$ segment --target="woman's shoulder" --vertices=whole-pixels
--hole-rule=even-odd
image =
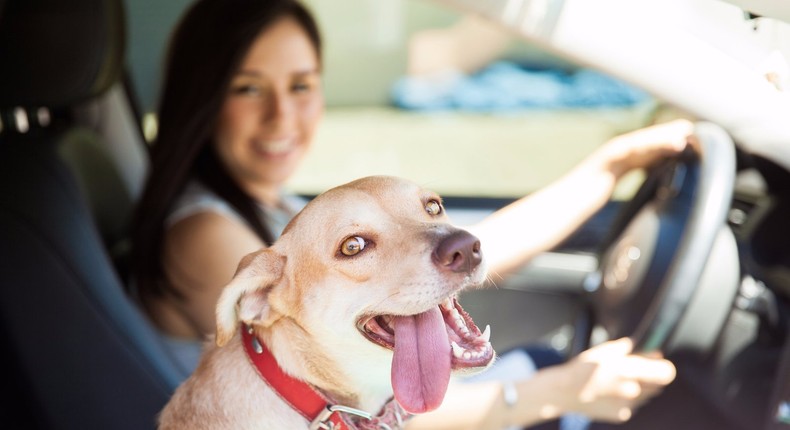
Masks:
[[[215,258],[216,254],[225,252],[239,247],[254,250],[264,245],[254,232],[244,222],[223,215],[213,211],[205,211],[196,213],[177,222],[168,228],[165,237],[165,251],[172,250],[181,255],[189,254],[194,256],[204,254],[207,259]]]
[[[194,181],[188,184],[173,206],[166,222],[166,231],[164,241],[165,258],[170,262],[183,260],[191,264],[210,264],[220,254],[232,253],[234,249],[256,249],[263,244],[246,221],[225,201],[204,186]]]
[[[197,215],[211,213],[228,218],[236,222],[246,223],[239,213],[228,203],[202,184],[196,181],[192,181],[187,184],[184,190],[176,200],[170,210],[165,222],[166,228],[170,228],[179,222]]]
[[[261,248],[265,245],[245,223],[212,211],[202,211],[182,219],[168,228],[163,241],[162,261],[169,278],[176,285],[223,285],[233,273],[240,259],[247,254]]]
[[[234,241],[241,240],[248,242],[257,237],[245,219],[227,202],[205,186],[196,181],[190,181],[172,207],[166,221],[166,241],[171,243],[175,241],[177,245],[189,249],[199,245],[203,248]]]

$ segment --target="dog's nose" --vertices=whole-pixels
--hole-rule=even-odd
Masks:
[[[434,263],[442,270],[448,270],[454,272],[470,272],[480,264],[482,260],[482,253],[479,239],[466,231],[462,230],[457,230],[442,239],[435,249],[432,255]]]

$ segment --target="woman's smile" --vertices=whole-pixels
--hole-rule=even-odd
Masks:
[[[298,144],[296,137],[286,137],[288,138],[270,139],[257,139],[253,140],[253,147],[256,153],[267,158],[283,158],[291,154],[297,146]]]

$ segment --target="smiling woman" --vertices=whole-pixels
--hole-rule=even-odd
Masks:
[[[290,177],[301,162],[310,146],[323,109],[323,101],[319,61],[315,45],[304,35],[300,23],[292,19],[281,19],[255,40],[231,80],[228,96],[223,103],[213,140],[218,157],[235,181],[251,196],[259,201],[274,207],[279,205],[281,184]]]
[[[193,368],[203,334],[213,332],[213,311],[220,289],[233,273],[242,255],[271,243],[303,202],[281,194],[280,186],[304,156],[324,106],[320,82],[320,39],[314,21],[298,3],[280,0],[269,7],[259,7],[252,2],[238,1],[229,7],[217,1],[201,1],[191,8],[174,33],[159,113],[159,133],[151,153],[151,172],[140,203],[134,227],[134,293],[177,351],[190,356]]]

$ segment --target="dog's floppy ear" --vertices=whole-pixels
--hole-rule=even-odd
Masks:
[[[266,291],[277,283],[283,275],[285,264],[285,258],[268,248],[249,254],[242,259],[232,280],[223,290],[218,301],[216,309],[216,342],[218,346],[223,346],[233,337],[240,321],[249,321],[257,317],[265,316],[268,306],[265,297]]]

